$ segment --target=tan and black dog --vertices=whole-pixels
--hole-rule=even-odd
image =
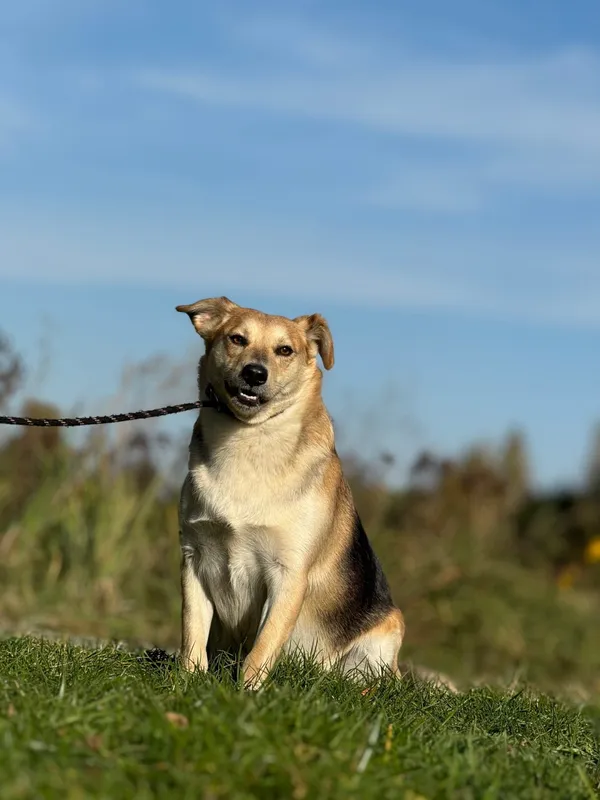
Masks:
[[[335,448],[333,427],[321,396],[322,373],[316,361],[319,354],[327,371],[334,365],[333,339],[325,319],[317,314],[290,319],[240,307],[223,296],[176,307],[187,314],[206,345],[197,373],[201,399],[212,399],[215,407],[201,409],[190,443],[189,470],[182,489],[180,508],[180,538],[182,554],[182,662],[189,670],[204,669],[219,650],[243,650],[245,685],[257,689],[280,653],[299,648],[315,655],[326,668],[340,663],[346,671],[398,673],[397,658],[404,634],[403,615],[393,604],[388,585],[359,518]]]

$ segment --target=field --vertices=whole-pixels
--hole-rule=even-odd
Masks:
[[[423,453],[405,486],[391,486],[385,475],[393,456],[365,462],[349,451],[342,456],[362,519],[388,574],[395,600],[405,613],[407,632],[402,657],[417,666],[447,674],[461,690],[456,695],[408,674],[400,683],[384,683],[366,692],[307,663],[282,663],[265,691],[253,696],[239,690],[232,665],[221,665],[211,676],[191,676],[138,661],[142,647],[177,648],[179,633],[177,501],[186,445],[153,422],[67,437],[59,430],[24,429],[0,439],[0,797],[4,798],[163,797],[333,797],[468,798],[521,797],[593,798],[600,792],[600,446],[594,444],[586,483],[569,491],[543,495],[533,489],[524,438],[515,431],[491,448],[476,445],[450,458]],[[0,369],[0,407],[32,416],[59,415],[61,410],[19,395],[19,364],[8,357],[8,368]],[[76,646],[77,636],[126,641],[128,645]]]
[[[3,800],[34,797],[60,797],[69,800],[86,797],[284,798],[485,798],[526,797],[593,798],[600,779],[600,712],[592,708],[575,709],[521,687],[507,693],[480,688],[458,696],[409,678],[399,682],[384,681],[365,690],[334,675],[323,675],[310,664],[283,662],[265,690],[255,695],[240,690],[230,665],[223,665],[211,676],[188,676],[176,670],[140,663],[136,656],[110,647],[97,650],[15,637],[0,643],[0,758]]]

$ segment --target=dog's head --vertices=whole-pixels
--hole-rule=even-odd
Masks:
[[[201,365],[206,383],[210,383],[218,396],[241,421],[259,423],[293,403],[320,373],[316,356],[320,356],[327,371],[334,365],[333,340],[327,323],[321,315],[315,314],[289,319],[238,306],[226,297],[203,299],[190,305],[177,305],[177,310],[188,314],[196,330],[205,341],[206,349]]]

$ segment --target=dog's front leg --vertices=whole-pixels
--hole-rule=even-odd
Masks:
[[[182,640],[180,657],[182,665],[189,671],[204,670],[208,669],[207,644],[213,614],[213,605],[206,593],[199,578],[195,567],[193,555],[184,552],[181,561],[182,622]]]
[[[243,665],[244,683],[247,688],[258,689],[292,633],[298,619],[306,593],[307,585],[307,576],[288,575],[275,586],[269,589],[268,610],[255,642]]]

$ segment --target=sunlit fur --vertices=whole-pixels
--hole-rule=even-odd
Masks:
[[[392,603],[385,577],[362,528],[335,449],[333,427],[321,397],[322,374],[317,359],[329,370],[334,364],[333,342],[327,322],[318,314],[289,319],[237,306],[226,298],[211,298],[177,309],[188,314],[206,346],[198,371],[200,397],[205,397],[208,383],[230,413],[203,407],[195,425],[190,445],[189,470],[182,489],[180,508],[180,537],[182,553],[182,661],[188,669],[207,668],[210,659],[221,649],[244,651],[244,674],[247,685],[256,689],[281,652],[299,647],[316,655],[326,667],[339,662],[349,670],[397,672],[397,656],[405,630],[402,614]],[[243,385],[242,370],[249,363],[265,366],[269,379],[255,391],[261,402],[249,408],[237,401],[235,391]]]

